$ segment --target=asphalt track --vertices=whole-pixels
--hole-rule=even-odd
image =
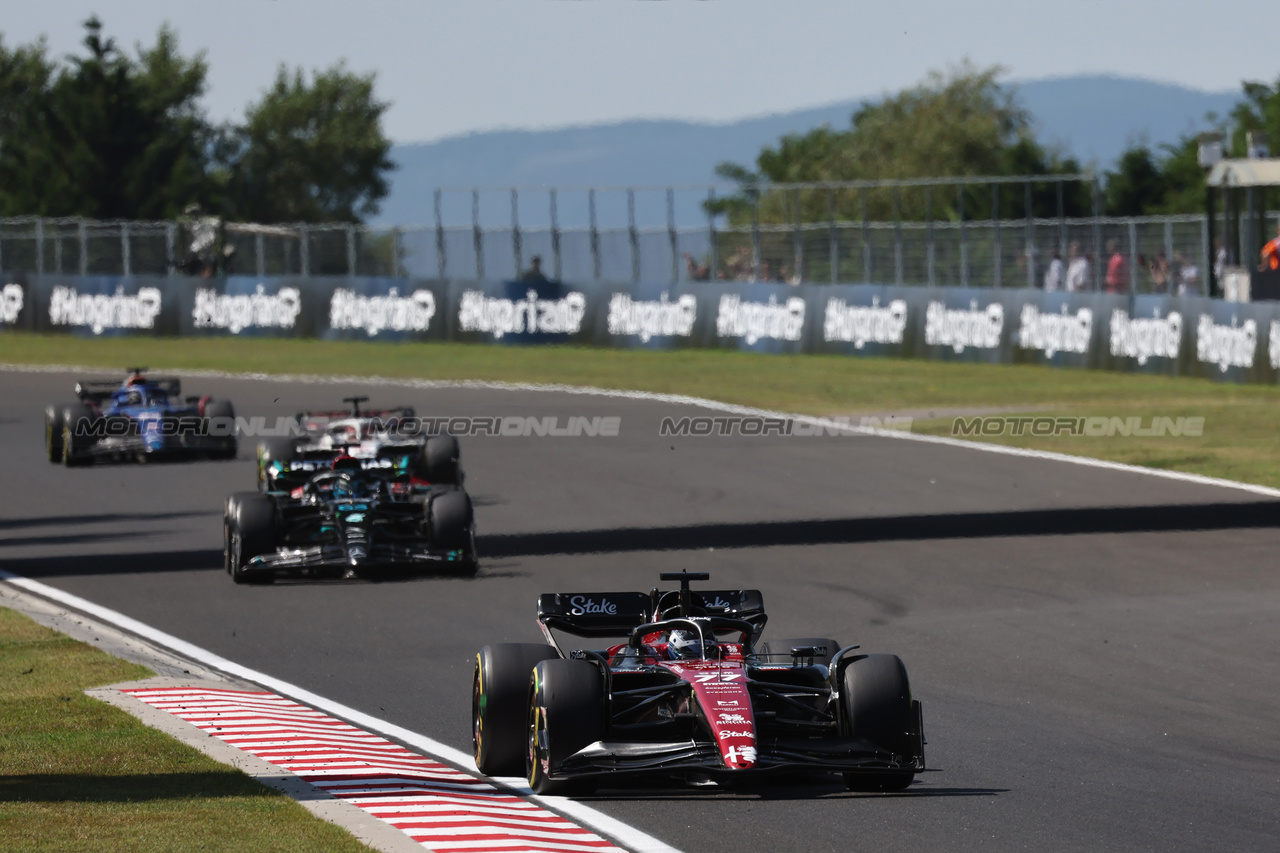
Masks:
[[[1121,472],[878,437],[661,438],[661,417],[705,414],[685,405],[565,394],[465,389],[435,391],[191,378],[187,391],[231,397],[240,413],[272,417],[367,392],[375,403],[415,405],[421,415],[621,416],[619,437],[471,437],[462,443],[469,488],[477,500],[482,569],[478,578],[234,586],[221,569],[220,510],[227,492],[253,488],[252,449],[244,447],[237,462],[107,465],[70,471],[44,461],[41,451],[43,405],[70,397],[71,375],[0,373],[0,472],[0,567],[101,603],[219,654],[465,750],[469,748],[469,681],[474,651],[489,641],[538,641],[532,606],[540,591],[648,590],[661,570],[710,571],[714,587],[762,589],[773,636],[825,636],[902,656],[925,711],[929,769],[902,795],[857,795],[824,781],[728,792],[714,788],[649,786],[603,791],[590,804],[685,851],[1004,850],[1272,850],[1280,833],[1280,528],[1280,503],[1239,491]]]

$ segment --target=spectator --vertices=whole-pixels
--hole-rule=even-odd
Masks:
[[[1123,294],[1128,292],[1129,284],[1129,265],[1122,252],[1119,251],[1118,243],[1115,239],[1107,240],[1106,249],[1109,256],[1105,278],[1106,292],[1113,294]]]
[[[1064,279],[1064,266],[1059,249],[1054,248],[1051,261],[1048,265],[1043,281],[1043,289],[1047,292],[1056,291],[1065,284]]]
[[[1070,292],[1079,292],[1091,290],[1091,265],[1088,257],[1081,253],[1078,242],[1072,242],[1069,246],[1069,261],[1066,276],[1066,290]]]
[[[1280,270],[1280,224],[1277,227],[1277,236],[1266,243],[1261,251],[1261,262],[1259,265],[1260,272],[1268,269],[1273,271]]]
[[[729,271],[735,281],[750,281],[753,276],[753,267],[750,249],[744,246],[740,246],[733,252],[728,263]]]
[[[1213,269],[1215,280],[1221,284],[1225,269],[1229,260],[1228,252],[1221,238],[1215,239],[1215,252]]]
[[[1168,292],[1172,277],[1170,264],[1163,252],[1158,252],[1150,262],[1148,268],[1152,283],[1151,293],[1164,293]]]
[[[711,277],[711,273],[709,264],[698,264],[690,253],[686,252],[682,254],[686,264],[689,278],[693,281],[709,281]]]
[[[1177,296],[1200,295],[1200,279],[1198,266],[1190,261],[1180,253],[1175,253],[1175,261],[1178,271]]]
[[[773,282],[775,279],[770,261],[766,259],[761,259],[760,264],[759,281],[764,282]]]
[[[547,282],[548,278],[543,272],[541,267],[542,261],[540,256],[536,255],[532,257],[530,268],[521,275],[520,281],[534,283]]]

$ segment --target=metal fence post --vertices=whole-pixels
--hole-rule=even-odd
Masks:
[[[1034,288],[1036,275],[1035,262],[1036,244],[1032,212],[1032,192],[1030,182],[1024,182],[1024,252],[1027,276],[1027,288]]]
[[[517,277],[521,275],[523,269],[522,244],[518,215],[518,191],[515,187],[510,190],[511,200],[512,232],[512,243],[514,263]]]
[[[757,190],[751,197],[751,225],[752,247],[752,268],[751,281],[759,281],[759,277],[761,262],[761,238],[759,224],[759,195]]]
[[[679,261],[678,240],[675,221],[675,214],[674,191],[671,187],[666,189],[667,222],[672,262],[672,285],[677,284],[679,280]]]
[[[54,243],[54,273],[60,275],[62,272],[62,239],[60,223],[55,228],[53,237]]]
[[[892,199],[893,203],[895,285],[902,286],[904,282],[903,240],[902,236],[900,200],[900,187],[895,184],[893,188]]]
[[[837,284],[839,279],[839,232],[836,225],[836,202],[834,189],[828,188],[829,230],[828,234],[829,242],[828,251],[829,249],[830,280],[831,284]]]
[[[1102,284],[1102,255],[1103,251],[1101,221],[1102,209],[1101,192],[1099,179],[1094,175],[1091,186],[1091,190],[1093,214],[1093,275],[1092,290],[1097,291],[1101,290]]]
[[[260,232],[255,234],[255,245],[256,273],[259,278],[265,277],[265,239],[263,234]]]
[[[166,251],[166,269],[168,274],[173,274],[176,269],[176,236],[177,226],[173,223],[166,223],[165,229]]]
[[[969,280],[968,273],[968,254],[967,233],[965,225],[964,198],[965,185],[961,184],[958,188],[957,197],[957,209],[960,247],[960,282],[962,287],[968,287]]]
[[[131,251],[130,228],[130,223],[126,221],[121,226],[122,261],[123,275],[128,276],[132,275],[131,262]]]
[[[640,263],[638,234],[635,213],[635,197],[633,189],[627,188],[628,231],[631,253],[632,283],[638,283],[640,278]]]
[[[1164,237],[1165,257],[1168,267],[1168,273],[1165,284],[1166,292],[1173,295],[1175,289],[1173,280],[1174,268],[1173,260],[1174,256],[1173,231],[1172,221],[1166,220],[1164,227]]]
[[[298,227],[299,235],[299,248],[300,272],[302,277],[310,277],[309,229],[307,225],[303,224]]]
[[[994,279],[994,286],[998,288],[1002,287],[1002,239],[999,216],[999,184],[992,182],[992,215],[994,246],[993,245],[994,265],[993,273]]]
[[[927,279],[929,286],[935,286],[935,247],[935,233],[932,208],[932,185],[925,187],[925,210],[927,233]]]
[[[79,275],[87,275],[88,265],[87,230],[85,219],[81,217],[78,222],[79,260]]]
[[[401,277],[402,229],[398,226],[391,228],[390,237],[390,264],[391,276],[395,278]]]
[[[1129,294],[1137,294],[1138,273],[1137,256],[1137,232],[1136,223],[1134,219],[1130,216],[1127,227],[1129,246]]]
[[[800,204],[799,192],[792,189],[791,194],[793,221],[793,251],[794,277],[797,282],[804,280],[804,265],[805,259],[804,254],[801,223]]]
[[[352,277],[356,276],[357,258],[355,232],[354,225],[348,224],[345,229],[347,265],[348,275]]]
[[[1209,216],[1201,219],[1201,253],[1202,263],[1200,281],[1204,282],[1204,295],[1212,297],[1213,293],[1214,280],[1212,241],[1211,237],[1213,229],[1212,217]],[[1212,212],[1212,189],[1208,189],[1209,201],[1208,207]]]
[[[593,279],[598,282],[601,277],[601,265],[595,194],[595,188],[590,188],[588,192],[590,246],[593,266]]]
[[[476,278],[481,281],[484,277],[483,238],[479,218],[479,189],[472,189],[473,242],[475,255]]]
[[[437,258],[437,278],[442,281],[446,278],[447,270],[446,242],[442,214],[442,192],[439,188],[433,192],[433,202],[435,223]]]
[[[550,191],[550,210],[551,238],[553,258],[553,271],[554,279],[558,281],[562,278],[562,262],[558,216],[557,193],[553,187]]]
[[[44,227],[43,218],[37,217],[35,223],[36,259],[36,268],[37,274],[44,275]]]
[[[719,276],[718,251],[718,243],[714,211],[716,198],[714,186],[708,189],[708,198],[706,210],[708,221],[708,232],[710,252],[709,267],[710,280],[717,280]]]
[[[1056,183],[1056,198],[1058,222],[1058,249],[1061,257],[1065,258],[1068,254],[1068,247],[1067,243],[1065,217],[1064,194],[1064,188],[1062,180]]]
[[[862,224],[864,280],[867,284],[872,282],[872,261],[868,203],[868,188],[862,187],[860,194]]]

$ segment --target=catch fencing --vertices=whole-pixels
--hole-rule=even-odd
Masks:
[[[217,224],[217,255],[207,262],[218,274],[303,277],[327,275],[512,280],[528,271],[536,255],[550,279],[616,284],[705,280],[805,284],[889,283],[907,286],[1041,288],[1055,252],[1067,266],[1075,255],[1084,259],[1082,290],[1101,290],[1108,257],[1119,251],[1133,272],[1132,289],[1139,293],[1204,293],[1211,259],[1211,237],[1205,216],[1106,217],[1056,215],[1001,218],[996,204],[980,219],[973,213],[947,218],[876,218],[863,199],[862,216],[849,217],[849,205],[834,204],[828,221],[758,222],[727,226],[722,216],[708,216],[702,225],[677,224],[677,190],[617,190],[626,198],[625,217],[597,215],[599,190],[587,189],[587,223],[562,226],[568,191],[538,190],[550,197],[549,215],[528,210],[530,191],[509,190],[511,222],[498,224],[481,215],[481,190],[471,191],[472,222],[463,225],[445,216],[447,192],[435,193],[436,222],[431,225],[394,227],[335,224],[289,225]],[[200,222],[140,222],[26,217],[0,220],[0,270],[8,274],[163,275],[190,268]],[[666,198],[664,223],[660,205],[636,203],[645,192]],[[810,193],[845,185],[802,185]],[[908,203],[894,194],[893,210]],[[1038,213],[1029,201],[1022,213]],[[1239,246],[1238,256],[1252,256]]]

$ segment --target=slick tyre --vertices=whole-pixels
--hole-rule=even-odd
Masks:
[[[476,559],[474,543],[474,517],[472,504],[468,494],[461,490],[433,494],[426,508],[426,518],[431,545],[436,549],[461,552],[463,572],[475,573]]]
[[[591,781],[557,778],[564,761],[585,746],[603,739],[605,733],[603,677],[597,666],[587,661],[554,659],[540,662],[534,667],[528,707],[526,754],[526,776],[533,791],[541,795],[583,795],[594,787]]]
[[[270,491],[276,488],[275,478],[268,471],[270,464],[274,461],[291,462],[297,457],[297,445],[292,439],[278,437],[264,439],[259,442],[257,450],[258,460],[257,478],[259,491],[263,492]]]
[[[525,768],[525,724],[533,667],[540,662],[558,658],[555,649],[548,645],[507,643],[484,646],[477,655],[473,676],[472,707],[473,733],[473,754],[477,767],[482,773],[492,776],[520,776]]]
[[[902,661],[895,655],[877,654],[856,658],[844,669],[841,679],[843,709],[846,734],[864,739],[904,761],[914,753],[912,730],[916,724],[907,674]],[[910,785],[914,775],[912,770],[875,773],[846,773],[845,778],[848,789],[858,791],[902,791]]]
[[[268,572],[261,573],[246,571],[245,566],[251,558],[271,553],[276,547],[276,530],[275,507],[270,498],[255,492],[241,492],[233,495],[228,499],[224,521],[224,560],[226,568],[235,583],[270,583],[274,577]]]
[[[91,460],[87,449],[93,441],[92,437],[83,431],[94,419],[94,412],[86,405],[77,403],[64,406],[61,413],[62,436],[61,449],[61,461],[68,468],[87,464]]]
[[[51,405],[45,408],[45,443],[46,455],[50,463],[60,464],[62,462],[64,431],[64,411],[74,404],[66,404],[62,405]]]
[[[831,658],[842,647],[835,639],[806,637],[807,638],[788,638],[772,640],[762,643],[756,651],[761,655],[776,655],[771,660],[776,663],[790,660],[791,650],[795,648],[810,647],[815,649],[814,664],[828,665]]]
[[[234,427],[235,419],[235,412],[230,400],[209,400],[204,407],[206,434],[214,436],[219,445],[216,449],[211,450],[209,456],[214,459],[235,459],[238,449],[238,442]],[[230,435],[226,434],[227,424],[231,425]]]
[[[430,437],[422,447],[416,468],[419,476],[434,485],[461,485],[462,481],[460,459],[460,448],[456,437],[447,434]]]

